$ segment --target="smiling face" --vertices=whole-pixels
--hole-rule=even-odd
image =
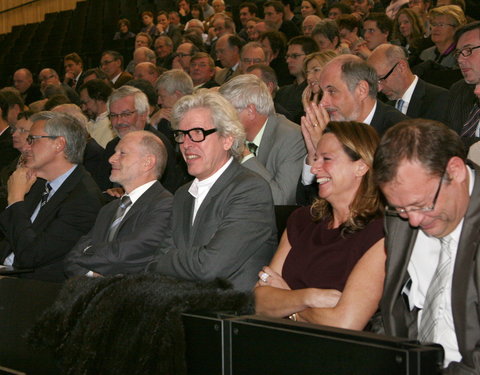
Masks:
[[[98,115],[99,109],[98,102],[90,97],[87,89],[83,89],[80,93],[80,101],[81,99],[80,105],[83,112],[89,119],[95,119]]]
[[[322,71],[322,66],[320,62],[316,59],[314,58],[307,63],[306,78],[309,86],[310,86],[313,93],[320,93],[321,90],[319,85],[321,73]]]
[[[342,145],[334,134],[328,133],[323,135],[317,146],[316,155],[317,158],[311,169],[319,184],[319,189],[318,193],[319,197],[325,199],[334,206],[338,204],[343,206],[352,202],[359,187],[363,176],[369,169],[362,160],[353,161],[345,152]]]
[[[187,135],[183,144],[180,145],[180,149],[187,164],[189,174],[201,180],[208,178],[221,168],[230,158],[229,150],[232,146],[233,140],[231,137],[222,137],[217,132],[207,136],[203,142],[193,142]],[[179,130],[188,130],[194,128],[202,128],[206,130],[215,128],[212,118],[211,111],[206,108],[193,108],[187,112],[179,122]]]
[[[133,96],[129,96],[118,99],[110,104],[110,115],[122,115],[120,116],[114,116],[111,120],[111,124],[120,138],[131,132],[144,129],[146,123],[147,113],[139,114],[136,110]]]

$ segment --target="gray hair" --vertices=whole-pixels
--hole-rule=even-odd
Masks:
[[[376,98],[377,94],[378,78],[377,74],[373,67],[359,57],[352,55],[342,55],[332,60],[330,63],[340,61],[341,63],[341,73],[343,81],[345,82],[350,92],[354,92],[360,81],[366,81],[369,86],[369,90],[368,95],[372,98]]]
[[[250,104],[255,105],[257,112],[263,115],[268,116],[274,113],[274,106],[272,97],[265,83],[258,77],[252,74],[242,74],[232,79],[221,86],[219,91],[225,98],[231,102],[238,111],[245,109]]]
[[[204,89],[199,91],[192,95],[188,95],[183,97],[174,105],[171,119],[173,129],[178,129],[179,123],[188,111],[197,108],[205,108],[210,110],[211,117],[214,125],[218,130],[219,135],[223,137],[233,137],[233,143],[229,152],[236,160],[241,160],[245,142],[245,132],[243,127],[233,106],[219,93]]]
[[[85,127],[86,127],[88,120],[78,105],[71,103],[67,103],[65,104],[61,104],[57,106],[52,109],[53,112],[64,113],[74,117]]]
[[[149,113],[149,105],[148,100],[145,94],[140,90],[132,86],[125,85],[116,90],[114,90],[107,100],[107,109],[109,113],[111,104],[115,102],[120,99],[127,97],[132,96],[134,97],[135,109],[139,114]]]
[[[156,61],[156,56],[154,51],[147,47],[140,47],[135,50],[135,53],[138,53],[143,52],[144,57],[147,63],[148,62],[155,63]]]
[[[193,83],[191,77],[184,71],[180,69],[173,69],[165,72],[159,77],[156,83],[156,90],[165,89],[169,94],[173,94],[178,91],[185,95],[190,95],[193,91]]]
[[[267,84],[270,83],[274,86],[274,91],[275,93],[278,89],[278,81],[276,73],[270,66],[262,64],[253,64],[246,69],[246,73],[250,73],[254,70],[258,69],[260,72],[262,81]]]
[[[396,45],[390,44],[386,47],[385,52],[385,56],[388,60],[390,62],[397,62],[401,60],[403,60],[407,61],[408,59],[406,51],[404,47]]]
[[[45,120],[44,131],[50,136],[63,137],[65,140],[65,148],[64,153],[69,163],[78,164],[82,163],[87,139],[87,132],[82,123],[76,118],[68,114],[49,111],[42,111],[31,116],[30,120],[33,122]]]
[[[241,58],[243,58],[244,53],[245,54],[247,50],[259,48],[263,51],[264,55],[266,56],[265,50],[264,49],[261,43],[253,41],[251,42],[249,42],[242,47],[240,53]]]
[[[313,29],[311,35],[312,38],[317,35],[322,35],[326,37],[330,42],[333,42],[335,37],[337,37],[337,46],[340,40],[339,30],[336,21],[328,19],[323,19],[318,22]]]
[[[162,176],[165,170],[167,161],[167,153],[166,148],[162,140],[158,137],[152,133],[147,131],[139,131],[143,137],[140,140],[140,146],[144,151],[145,153],[154,155],[156,162],[155,169],[156,177],[159,178]]]

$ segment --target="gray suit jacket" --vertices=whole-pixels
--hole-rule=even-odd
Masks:
[[[195,220],[192,226],[192,217],[194,205],[194,198],[188,191],[191,183],[183,186],[175,193],[173,208],[173,237],[163,245],[155,262],[150,265],[148,269],[167,275],[189,280],[209,280],[219,277],[230,280],[236,290],[250,291],[258,278],[257,274],[261,267],[268,264],[277,245],[274,209],[270,190],[265,180],[242,166],[234,160],[215,183],[208,193],[198,210]]]
[[[467,212],[465,216],[455,261],[452,286],[452,310],[456,334],[460,352],[462,356],[462,362],[452,362],[444,372],[450,374],[478,374],[480,370],[480,313],[478,306],[480,299],[480,257],[476,255],[480,250],[480,179],[479,170],[476,170],[475,184]],[[386,237],[387,259],[384,292],[380,306],[387,334],[413,339],[417,339],[417,310],[410,312],[406,303],[401,294],[402,289],[409,278],[407,269],[415,242],[418,230],[410,227],[407,221],[394,216],[386,215]]]
[[[171,225],[172,195],[157,181],[134,203],[121,222],[113,240],[109,242],[107,238],[109,229],[120,203],[119,199],[113,201],[102,208],[91,231],[80,239],[67,256],[65,262],[65,273],[69,276],[76,276],[85,275],[89,270],[104,275],[127,274],[142,272],[148,263],[152,261],[159,244],[171,231]]]
[[[266,125],[256,157],[251,158],[242,165],[256,172],[266,179],[271,188],[275,205],[295,205],[296,201],[295,197],[297,184],[300,175],[302,170],[303,160],[306,154],[306,150],[302,135],[299,126],[285,118],[283,115],[274,114],[268,117]]]

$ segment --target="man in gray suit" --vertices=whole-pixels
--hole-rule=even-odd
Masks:
[[[187,164],[189,174],[195,177],[194,181],[180,188],[175,194],[173,206],[173,231],[171,239],[162,244],[155,262],[149,266],[149,270],[189,280],[209,280],[219,277],[230,280],[236,290],[250,291],[257,280],[258,270],[270,261],[276,246],[276,232],[272,197],[269,186],[263,178],[243,167],[237,161],[242,155],[245,138],[245,133],[233,107],[220,94],[206,91],[183,97],[174,106],[172,114],[172,123],[175,139]]]
[[[108,159],[112,167],[110,180],[121,185],[125,192],[122,198],[111,202],[101,209],[92,230],[78,241],[66,258],[65,267],[67,276],[101,276],[142,272],[147,264],[153,260],[155,252],[161,240],[171,232],[171,218],[172,196],[157,180],[166,168],[167,152],[162,141],[151,132],[143,131],[135,131],[125,135],[115,147],[115,153]]]
[[[306,149],[299,126],[290,121],[283,116],[275,113],[273,101],[267,87],[262,80],[251,74],[245,74],[234,78],[220,87],[220,91],[236,108],[246,133],[247,146],[243,152],[242,165],[256,172],[266,179],[271,188],[275,205],[294,205],[297,182],[301,173],[303,160],[306,154]]]
[[[402,121],[386,132],[375,155],[374,163],[375,177],[388,202],[386,220],[386,237],[387,259],[384,293],[381,303],[381,309],[387,334],[441,344],[445,350],[444,374],[478,374],[480,370],[480,314],[478,308],[480,288],[480,258],[476,256],[480,249],[480,183],[479,170],[466,163],[463,145],[458,135],[439,122],[421,119]]]

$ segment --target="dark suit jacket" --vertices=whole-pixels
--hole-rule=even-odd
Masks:
[[[40,90],[39,86],[32,84],[22,95],[23,98],[26,105],[30,105],[33,102],[43,99],[43,96]]]
[[[273,202],[269,186],[264,179],[233,161],[211,188],[199,209],[192,226],[192,217],[194,205],[194,198],[188,191],[190,183],[180,188],[175,195],[173,207],[173,238],[163,245],[154,263],[148,269],[164,274],[190,280],[211,280],[217,277],[225,278],[231,281],[235,289],[250,292],[258,278],[257,275],[262,266],[268,264],[275,250],[277,242]]]
[[[0,231],[5,235],[5,239],[0,242],[0,265],[5,259],[12,251],[15,255],[14,266],[21,268],[34,268],[36,272],[24,274],[25,277],[50,281],[61,281],[65,280],[63,259],[80,237],[88,232],[92,226],[103,202],[100,191],[91,177],[80,164],[79,164],[76,168],[40,211],[35,221],[31,223],[30,218],[41,199],[45,184],[44,180],[38,179],[26,196],[24,201],[15,203],[0,213]]]
[[[161,240],[171,232],[171,224],[172,196],[159,182],[155,182],[133,205],[123,219],[112,241],[108,241],[108,231],[117,211],[120,201],[119,199],[111,202],[102,208],[91,231],[80,239],[67,256],[65,262],[65,269],[67,276],[77,276],[84,275],[89,271],[93,271],[103,275],[109,275],[139,273],[144,270],[148,263],[152,261]]]
[[[422,118],[445,122],[446,112],[448,105],[448,91],[446,89],[426,82],[419,78],[417,84],[413,92],[409,106],[406,115],[411,118]],[[396,101],[389,101],[388,104],[395,106]]]
[[[387,129],[401,121],[408,119],[409,118],[396,109],[384,103],[377,99],[377,107],[371,122],[370,125],[374,127],[380,136],[384,134]]]
[[[9,127],[0,135],[0,170],[8,165],[15,159],[19,156],[20,152],[13,147],[12,135]]]
[[[268,117],[266,125],[256,157],[251,158],[242,164],[244,167],[248,168],[261,175],[269,184],[271,188],[275,205],[294,205],[296,201],[295,195],[297,182],[302,170],[303,161],[306,154],[305,144],[299,126],[288,120],[282,115],[275,114]]]
[[[129,73],[125,71],[121,73],[121,74],[114,84],[113,85],[115,89],[117,89],[122,86],[128,82],[133,79],[133,76]]]
[[[461,134],[463,126],[466,122],[473,107],[477,99],[474,93],[475,85],[467,84],[464,79],[462,79],[454,84],[449,91],[448,106],[446,124],[459,134]]]
[[[456,334],[460,352],[462,356],[462,363],[451,363],[446,372],[450,374],[478,374],[480,361],[480,314],[478,307],[480,300],[480,259],[477,255],[480,250],[480,170],[476,170],[475,182],[468,209],[465,216],[455,261],[452,285],[452,310]],[[415,242],[419,230],[410,227],[407,221],[394,216],[386,215],[386,246],[387,252],[386,275],[383,295],[380,306],[387,334],[417,339],[417,311],[410,312],[401,292],[409,277],[407,269]],[[465,366],[477,369],[468,371]]]

